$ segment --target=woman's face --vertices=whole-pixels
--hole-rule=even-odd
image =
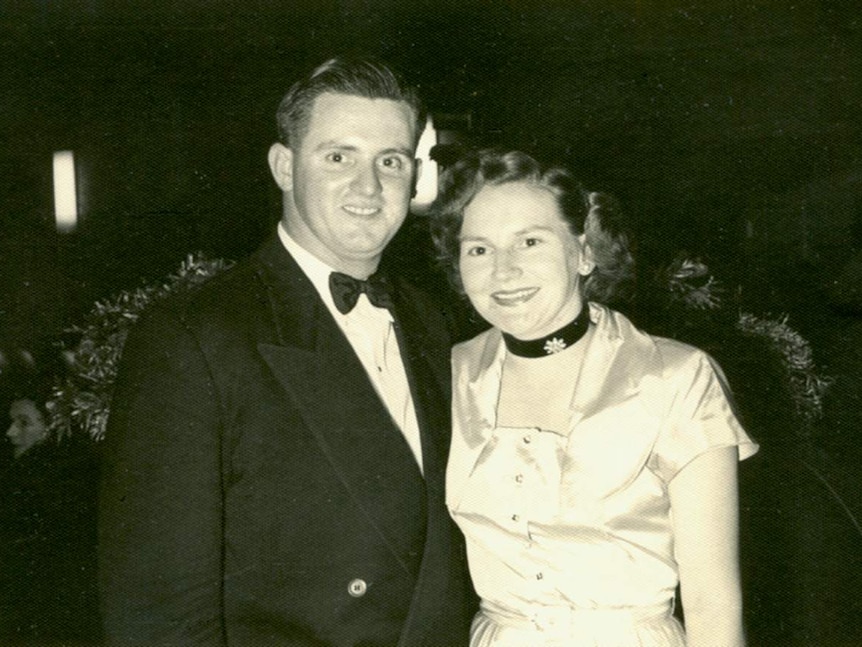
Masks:
[[[554,195],[545,188],[526,182],[512,182],[500,185],[482,187],[464,211],[460,241],[460,273],[466,294],[480,315],[491,324],[520,339],[535,339],[554,332],[574,319],[581,310],[580,282],[585,256],[589,251],[584,245],[583,236],[575,236],[563,218]]]
[[[12,422],[6,434],[14,446],[14,457],[19,457],[30,448],[44,439],[47,434],[47,427],[43,416],[34,402],[28,399],[14,401],[11,405],[9,414]]]

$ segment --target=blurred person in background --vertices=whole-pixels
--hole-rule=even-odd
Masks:
[[[11,458],[0,475],[0,644],[21,645],[95,644],[99,640],[100,626],[97,611],[96,576],[96,488],[98,480],[98,463],[88,441],[77,437],[57,438],[49,429],[49,417],[45,406],[48,380],[35,374],[17,380],[11,391],[6,438],[11,446]]]

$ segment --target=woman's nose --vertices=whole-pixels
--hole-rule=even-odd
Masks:
[[[507,278],[512,276],[516,276],[522,271],[513,252],[501,252],[496,255],[494,271],[496,276],[500,278]]]

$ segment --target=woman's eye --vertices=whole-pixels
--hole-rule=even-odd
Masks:
[[[541,241],[539,238],[532,237],[524,239],[523,244],[526,247],[533,247],[539,244]]]
[[[466,256],[481,256],[485,254],[487,250],[484,246],[473,246],[466,249]]]

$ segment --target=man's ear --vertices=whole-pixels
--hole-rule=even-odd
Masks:
[[[276,183],[283,192],[292,191],[293,187],[293,151],[282,144],[277,142],[270,147],[268,155],[268,162],[273,177]]]
[[[423,167],[421,158],[415,158],[414,161],[413,186],[411,198],[415,198],[418,192],[418,183],[422,174]]]

